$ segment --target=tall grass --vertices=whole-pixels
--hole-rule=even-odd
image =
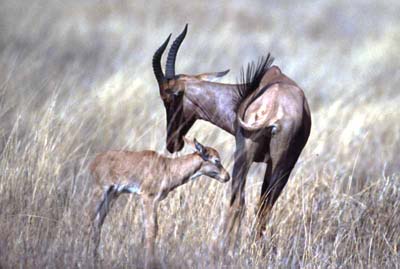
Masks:
[[[268,237],[262,242],[254,242],[251,238],[255,207],[261,186],[265,166],[255,164],[249,174],[246,187],[247,211],[243,222],[239,247],[223,263],[222,258],[215,261],[209,247],[218,227],[229,192],[229,185],[202,178],[174,191],[159,208],[160,224],[157,250],[161,265],[167,268],[249,267],[254,268],[326,268],[398,268],[400,263],[400,112],[399,108],[400,62],[400,6],[397,1],[324,1],[297,3],[291,1],[243,3],[239,1],[181,3],[177,1],[43,1],[0,1],[0,268],[92,267],[92,259],[84,252],[89,238],[86,233],[88,207],[92,185],[86,166],[96,153],[110,149],[152,149],[165,153],[165,115],[151,67],[152,54],[170,33],[179,34],[185,23],[189,22],[189,33],[178,55],[177,71],[190,74],[232,68],[224,82],[235,82],[241,66],[270,51],[283,71],[297,81],[304,89],[312,109],[313,127],[309,141],[268,223]],[[139,268],[143,267],[142,223],[138,202],[134,197],[121,197],[105,222],[101,244],[102,267],[107,268]],[[207,123],[197,122],[188,135],[216,148],[221,152],[223,162],[231,170],[235,138]]]

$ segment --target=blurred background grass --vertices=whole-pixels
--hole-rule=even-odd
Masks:
[[[175,37],[189,22],[189,33],[180,50],[177,61],[177,72],[190,74],[231,69],[224,82],[235,83],[242,65],[270,51],[275,57],[275,63],[304,89],[312,110],[313,127],[310,139],[289,181],[274,210],[268,225],[269,237],[263,244],[250,239],[255,207],[264,173],[264,165],[254,165],[250,172],[246,189],[247,210],[238,249],[224,265],[222,260],[212,261],[209,246],[220,221],[229,187],[204,178],[188,184],[172,193],[160,207],[160,230],[157,245],[161,266],[168,268],[209,268],[226,266],[235,268],[342,267],[395,268],[400,264],[400,157],[399,92],[400,78],[400,4],[396,1],[262,1],[214,1],[204,2],[106,0],[102,1],[46,1],[2,0],[0,7],[0,268],[91,267],[91,259],[84,251],[88,239],[85,230],[92,183],[88,177],[87,163],[97,152],[110,149],[152,149],[165,153],[165,114],[151,66],[152,54],[172,31]],[[102,241],[103,268],[142,268],[141,219],[135,198],[121,197],[105,223]],[[220,150],[225,165],[231,170],[235,138],[205,122],[197,122],[188,135]]]

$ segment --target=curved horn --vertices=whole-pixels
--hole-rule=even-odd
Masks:
[[[187,32],[188,25],[187,23],[182,33],[176,38],[171,47],[169,51],[166,66],[166,78],[170,79],[174,77],[175,75],[175,62],[177,53],[181,44],[185,37]]]
[[[165,77],[162,70],[161,63],[161,58],[163,53],[169,42],[171,35],[171,33],[166,40],[157,50],[154,54],[153,56],[152,63],[154,73],[156,77],[158,83],[161,88],[161,86],[162,84],[165,78]]]

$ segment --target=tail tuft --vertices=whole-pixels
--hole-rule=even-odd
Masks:
[[[241,100],[243,100],[256,90],[265,74],[270,68],[274,60],[274,58],[268,52],[267,56],[264,56],[258,59],[257,63],[253,62],[248,63],[247,68],[242,67],[241,72],[240,79],[238,82],[238,89],[240,96]]]

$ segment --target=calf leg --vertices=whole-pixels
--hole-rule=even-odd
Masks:
[[[111,208],[112,202],[117,196],[117,192],[113,186],[111,186],[103,193],[103,197],[102,199],[99,203],[97,207],[94,215],[92,221],[92,238],[94,245],[93,255],[96,260],[98,256],[98,249],[100,241],[101,235],[101,229],[108,212],[109,212],[110,208]]]
[[[146,198],[143,201],[144,220],[145,232],[145,269],[152,269],[156,267],[155,254],[155,243],[157,235],[158,229],[157,216],[157,212],[158,202],[152,199]]]

